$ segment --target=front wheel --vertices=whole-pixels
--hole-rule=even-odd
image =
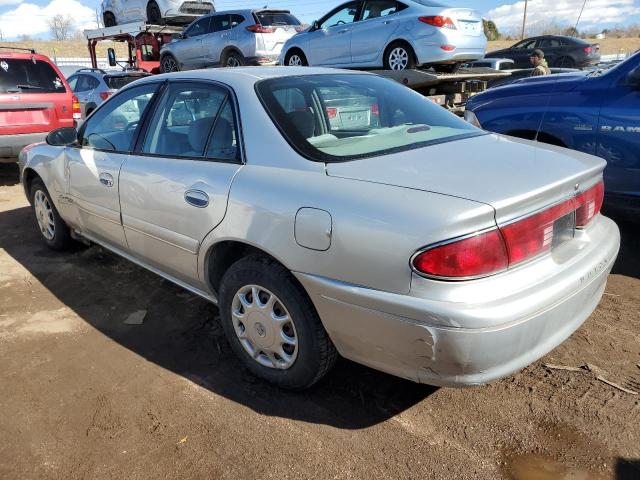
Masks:
[[[308,66],[308,62],[304,54],[300,51],[294,50],[293,52],[288,52],[285,58],[285,66]]]
[[[175,58],[171,55],[165,55],[161,62],[161,68],[163,73],[168,73],[180,71],[179,66]]]
[[[287,270],[277,262],[261,256],[250,256],[236,262],[225,274],[221,282],[219,304],[222,324],[233,351],[247,368],[255,375],[281,388],[300,389],[309,387],[318,381],[329,371],[336,361],[337,353],[309,299]]]
[[[415,68],[416,62],[413,50],[406,43],[393,43],[386,49],[384,57],[384,68],[388,70],[402,71]]]
[[[32,182],[30,193],[32,206],[35,214],[38,227],[42,237],[47,246],[55,250],[63,250],[67,248],[71,245],[72,241],[69,228],[61,218],[46,188],[40,179],[37,179]]]
[[[157,3],[153,0],[148,3],[147,8],[147,21],[151,24],[160,25],[164,23],[162,16],[161,11]]]

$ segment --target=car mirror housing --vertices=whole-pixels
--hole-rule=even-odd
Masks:
[[[312,22],[311,31],[314,31],[320,29],[320,25],[318,20],[315,20]]]
[[[108,62],[109,66],[113,67],[117,66],[115,49],[111,48],[108,48],[107,50]]]
[[[53,146],[68,146],[76,144],[78,140],[78,133],[75,127],[63,127],[51,131],[46,138],[46,144]]]

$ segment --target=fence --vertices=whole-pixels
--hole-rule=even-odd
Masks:
[[[91,59],[88,57],[54,57],[54,61],[58,67],[67,66],[76,66],[79,68],[91,68]],[[97,58],[97,67],[106,70],[113,69],[115,68],[109,66],[107,58]],[[119,69],[116,66],[115,69]]]

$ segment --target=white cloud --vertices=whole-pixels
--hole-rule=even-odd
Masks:
[[[17,4],[21,3],[22,0],[0,0],[0,6],[14,5]]]
[[[52,0],[48,5],[42,6],[26,2],[21,3],[14,9],[0,14],[0,29],[6,39],[13,39],[24,34],[34,37],[39,36],[48,36],[49,30],[47,20],[58,14],[69,15],[73,18],[75,27],[81,30],[89,28],[96,28],[95,13],[93,9],[86,6],[75,0]],[[0,0],[0,2],[4,2],[13,0]]]
[[[527,28],[552,23],[563,25],[575,25],[584,2],[583,0],[529,0],[527,14]],[[580,22],[579,29],[591,26],[624,22],[629,16],[640,14],[640,8],[635,0],[587,0]],[[501,31],[512,31],[521,29],[525,2],[517,1],[516,3],[502,5],[489,11],[486,18],[493,20]]]

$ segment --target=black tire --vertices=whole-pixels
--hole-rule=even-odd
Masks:
[[[460,63],[456,63],[452,64],[438,64],[432,65],[432,67],[436,72],[441,73],[451,73],[449,74],[455,73],[458,71],[462,64]]]
[[[42,238],[49,248],[59,251],[68,249],[72,245],[73,241],[71,237],[70,229],[61,218],[48,192],[41,179],[37,178],[33,180],[30,189],[30,197],[32,207],[36,216],[36,222]],[[52,238],[48,238],[43,228],[38,221],[38,216],[43,213],[36,205],[36,195],[44,195],[50,207],[51,219],[53,226],[53,234]],[[45,217],[41,219],[45,222]]]
[[[221,66],[227,68],[232,68],[244,66],[246,63],[245,59],[243,55],[235,51],[232,51],[224,53],[221,62]]]
[[[560,57],[554,62],[554,66],[557,68],[575,68],[576,64],[575,60],[571,57]]]
[[[256,376],[281,388],[297,390],[308,388],[322,378],[333,366],[337,358],[337,352],[322,324],[314,308],[303,289],[295,281],[291,274],[280,264],[264,256],[252,255],[238,261],[229,268],[222,278],[219,297],[220,316],[225,333],[233,351],[247,368]],[[297,342],[296,357],[287,369],[277,369],[265,366],[249,354],[236,333],[232,312],[236,295],[244,288],[256,286],[267,290],[274,295],[288,313],[294,328]],[[262,325],[257,323],[247,328],[253,328]]]
[[[164,21],[162,17],[162,14],[158,5],[155,1],[151,0],[147,5],[146,11],[147,15],[147,19],[148,23],[156,25],[163,25]]]
[[[289,51],[285,57],[285,63],[284,61],[285,66],[309,66],[308,61],[306,57],[303,52],[297,49],[292,49],[294,50]],[[296,59],[296,57],[299,61],[299,64],[297,61],[291,62]]]
[[[112,27],[117,25],[116,19],[114,14],[110,12],[105,12],[103,15],[103,22],[105,27]]]
[[[384,70],[409,70],[415,68],[416,64],[416,58],[413,49],[406,42],[394,42],[389,45],[385,51],[383,61]]]
[[[180,67],[177,61],[174,56],[170,54],[165,54],[161,60],[161,64],[160,68],[163,73],[168,73],[180,71]]]

